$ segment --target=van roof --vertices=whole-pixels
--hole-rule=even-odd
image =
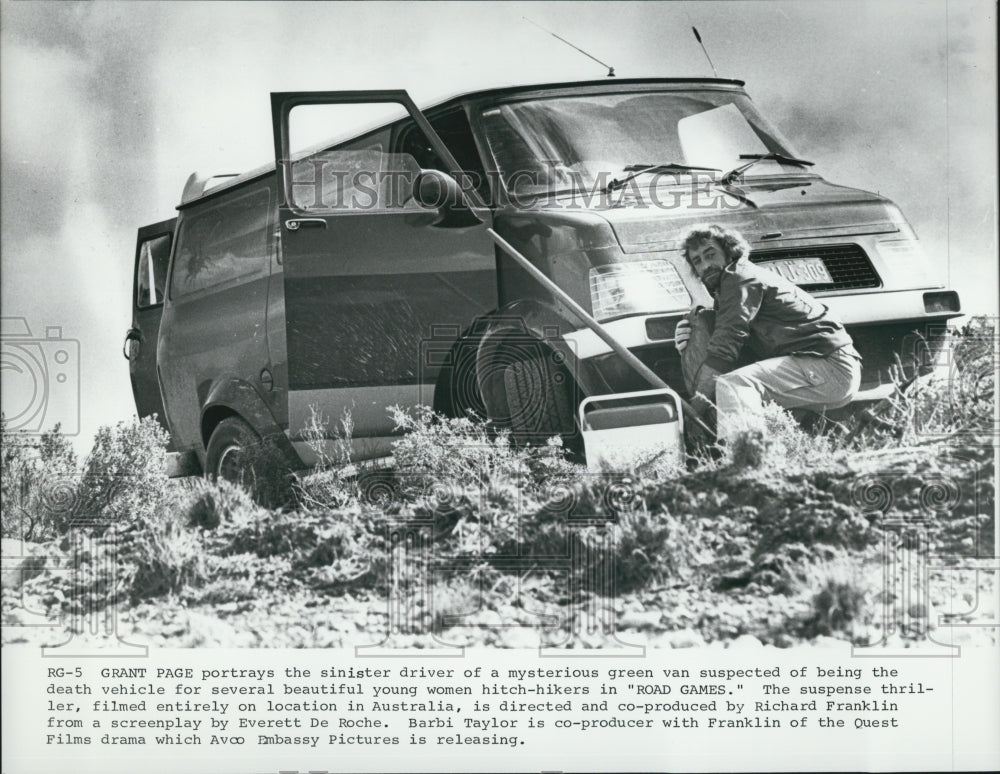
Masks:
[[[613,91],[623,87],[666,85],[691,85],[704,86],[743,87],[746,82],[736,79],[694,77],[690,78],[622,78],[567,82],[545,83],[530,85],[501,86],[458,93],[443,99],[437,99],[426,106],[420,106],[420,110],[431,110],[456,102],[493,98],[501,98],[516,95],[581,88],[596,91],[606,90]],[[212,197],[224,191],[262,177],[275,171],[275,163],[273,161],[249,171],[238,175],[211,176],[199,177],[195,172],[187,181],[178,210],[186,208],[203,199]],[[353,130],[343,136],[333,137],[324,146],[335,145],[379,128],[382,123]],[[205,184],[214,179],[222,179],[222,183],[206,188]]]

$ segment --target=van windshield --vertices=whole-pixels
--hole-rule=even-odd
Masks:
[[[747,96],[729,91],[694,90],[603,94],[548,98],[505,104],[484,110],[483,117],[487,139],[507,190],[522,194],[543,194],[567,191],[604,189],[612,179],[626,177],[628,168],[673,164],[729,171],[747,162],[740,155],[774,153],[796,159],[797,155],[785,139],[761,116]],[[747,177],[781,174],[802,174],[802,167],[765,159],[747,170]],[[656,176],[657,185],[685,179],[682,172]]]

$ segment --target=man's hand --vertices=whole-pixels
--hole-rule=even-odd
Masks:
[[[675,331],[675,347],[679,353],[683,353],[687,347],[691,336],[691,323],[689,318],[685,317],[678,322]]]

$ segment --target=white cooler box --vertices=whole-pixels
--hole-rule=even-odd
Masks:
[[[588,469],[594,473],[604,469],[627,470],[655,461],[673,463],[681,467],[685,463],[683,420],[680,397],[670,388],[587,397],[580,403],[579,416]]]

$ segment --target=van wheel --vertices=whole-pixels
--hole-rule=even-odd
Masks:
[[[260,438],[246,422],[236,417],[230,417],[221,421],[212,432],[206,451],[206,472],[210,479],[222,479],[236,483],[240,482],[245,466],[243,450],[260,443]]]
[[[487,365],[479,370],[479,386],[488,417],[497,427],[509,429],[515,445],[543,446],[552,436],[559,436],[568,450],[574,452],[582,450],[582,440],[576,424],[575,409],[580,399],[578,388],[560,354],[542,345],[534,345],[526,353],[523,346],[499,350]]]
[[[460,341],[450,352],[452,365],[443,366],[434,393],[434,411],[449,417],[463,418],[473,416],[484,420],[488,415],[481,396],[477,372],[477,362],[478,340]]]

